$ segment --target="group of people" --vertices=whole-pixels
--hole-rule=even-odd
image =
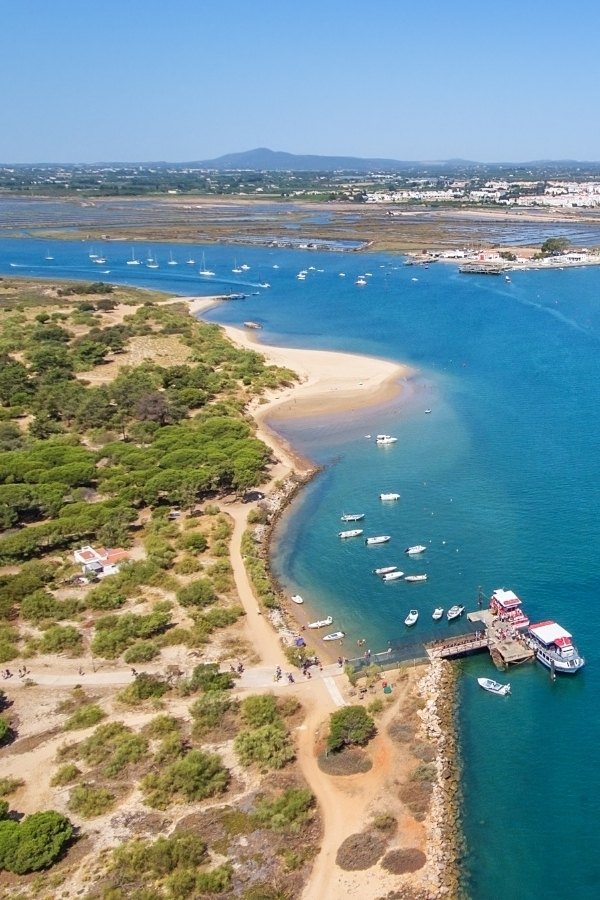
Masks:
[[[25,676],[30,674],[30,670],[23,666],[18,669],[18,674],[19,678],[25,677]],[[2,678],[6,680],[13,677],[13,673],[7,668],[2,671]]]

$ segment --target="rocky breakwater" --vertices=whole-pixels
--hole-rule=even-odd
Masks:
[[[435,762],[437,777],[434,783],[429,811],[426,822],[427,840],[428,873],[432,897],[444,897],[454,899],[460,896],[459,875],[459,859],[463,848],[459,822],[460,806],[460,787],[455,726],[456,671],[450,662],[435,659],[417,684],[417,693],[425,700],[424,707],[417,712],[421,722],[419,736],[436,748]]]

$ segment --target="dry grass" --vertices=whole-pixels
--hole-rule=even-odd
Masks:
[[[372,867],[379,861],[385,851],[386,841],[381,835],[370,832],[352,834],[340,845],[336,857],[336,864],[341,868],[347,871],[363,871]]]
[[[382,860],[381,864],[383,868],[392,873],[398,875],[415,872],[422,868],[426,862],[426,856],[422,851],[416,848],[403,848],[393,850],[387,853]]]
[[[336,776],[348,776],[367,772],[371,770],[373,765],[372,761],[366,752],[358,748],[347,748],[341,751],[325,753],[320,754],[318,758],[318,763],[320,770],[329,775]]]

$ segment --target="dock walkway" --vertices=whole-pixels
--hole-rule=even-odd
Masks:
[[[466,614],[469,622],[480,622],[485,625],[487,642],[491,658],[497,667],[503,669],[511,665],[522,663],[533,659],[535,655],[532,649],[525,643],[524,636],[516,629],[508,623],[503,621],[488,608]]]

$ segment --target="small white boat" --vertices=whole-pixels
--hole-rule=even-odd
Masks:
[[[384,434],[379,434],[376,438],[376,445],[389,445],[397,442],[398,438],[390,435]]]
[[[186,263],[189,265],[195,265],[195,260],[191,257],[187,259]]]
[[[338,537],[343,539],[357,537],[363,533],[363,529],[352,529],[338,532]]]
[[[292,602],[296,603],[297,604],[303,604],[304,602],[303,598],[299,595],[292,595],[291,598]]]
[[[424,410],[425,414],[430,414],[432,410],[429,408],[428,408]]]
[[[426,581],[428,577],[427,574],[414,574],[405,576],[405,581],[413,583]]]
[[[239,267],[243,270],[241,271],[246,271],[250,270],[250,266],[247,264],[243,264]]]
[[[264,289],[270,288],[270,283],[266,282],[260,282],[258,286]]]
[[[500,683],[488,678],[481,677],[477,679],[479,685],[486,691],[504,696],[511,693],[510,683],[504,684]]]
[[[333,621],[333,617],[330,615],[325,618],[326,619],[316,621],[308,624],[307,628],[314,629],[319,629],[331,625]]]
[[[202,257],[202,267],[199,271],[199,275],[207,277],[214,276],[215,272],[207,268],[205,259],[205,255],[203,252]]]
[[[159,268],[159,264],[158,263],[155,259],[151,259],[146,264],[148,268],[155,269]]]
[[[297,274],[296,278],[299,280],[305,280],[306,278],[306,274],[302,272],[301,272]]]
[[[443,616],[445,610],[441,607],[436,607],[432,615],[432,619],[436,621],[440,620]]]
[[[400,499],[400,494],[391,492],[392,493],[380,493],[380,501],[395,501]]]
[[[385,543],[391,540],[391,536],[387,535],[381,535],[379,536],[368,537],[365,541],[365,545],[372,545]]]
[[[324,636],[322,640],[327,641],[341,640],[346,634],[342,631],[335,631]]]
[[[383,576],[397,571],[398,567],[393,565],[389,565],[391,566],[386,566],[373,569],[373,574],[380,576]]]
[[[419,614],[417,610],[411,609],[408,614],[403,623],[407,626],[412,626],[417,622]]]
[[[426,551],[426,545],[414,545],[406,548],[405,553],[409,555],[418,555]]]
[[[344,514],[340,517],[342,522],[351,522],[363,520],[365,516],[364,512],[359,514]]]
[[[457,618],[461,616],[464,611],[464,606],[454,605],[449,608],[446,615],[448,620],[450,621]]]
[[[173,257],[172,250],[170,253],[170,257],[167,264],[171,266],[175,266],[179,264],[178,263]]]
[[[389,582],[401,579],[405,574],[401,571],[397,570],[398,571],[388,572],[381,577],[384,582]]]
[[[45,259],[49,261],[54,260],[54,258],[49,249],[46,253],[45,258]],[[104,260],[103,260],[104,262],[106,261]],[[95,256],[94,259],[96,258]]]
[[[234,261],[234,266],[231,271],[235,274],[241,274],[243,270],[242,269],[241,267],[237,265],[237,261]]]
[[[140,265],[140,260],[136,259],[135,252],[132,248],[131,255],[131,259],[127,260],[127,265],[135,266]]]

